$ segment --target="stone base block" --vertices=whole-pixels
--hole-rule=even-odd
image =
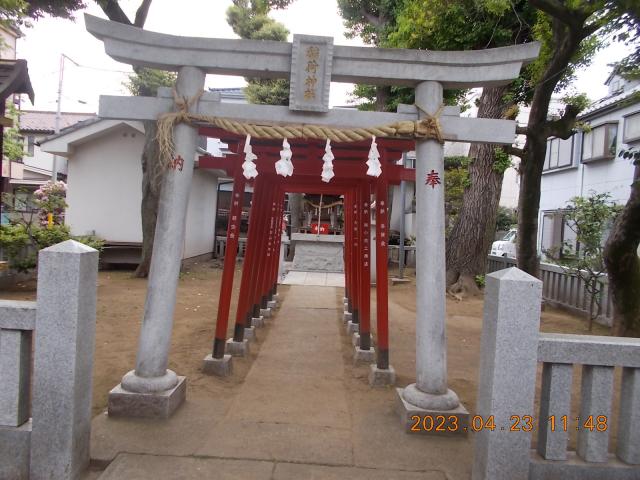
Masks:
[[[352,313],[345,310],[343,314],[343,322],[346,323],[352,320]]]
[[[347,297],[343,297],[343,303],[347,304],[348,303],[348,299]]]
[[[379,369],[374,363],[370,367],[369,377],[369,382],[370,386],[375,387],[390,386],[395,385],[396,379],[396,373],[394,368],[390,364],[388,369]]]
[[[374,362],[376,358],[375,354],[375,350],[372,346],[369,350],[363,350],[358,346],[356,346],[354,352],[354,364],[364,364],[362,363],[368,364]]]
[[[393,277],[391,278],[392,286],[400,284],[404,284],[409,283],[412,281],[408,278],[403,278]]]
[[[265,309],[260,309],[260,313],[262,317],[266,318],[270,318],[272,314],[272,312],[271,308],[267,308]]]
[[[270,300],[272,301],[268,301],[267,304],[268,308],[274,309],[278,308],[278,302],[275,300]]]
[[[205,357],[203,361],[203,373],[219,376],[230,376],[233,371],[233,367],[232,356],[228,354],[223,355],[223,358],[218,359],[214,357],[210,354]]]
[[[120,384],[113,388],[110,392],[108,398],[108,416],[135,417],[154,418],[165,419],[169,418],[173,413],[185,400],[187,383],[185,376],[178,376],[178,384],[171,389],[160,392],[150,393],[142,393],[130,392],[123,389]]]
[[[250,351],[249,343],[247,339],[245,339],[241,342],[236,342],[231,338],[227,340],[225,349],[229,354],[233,356],[244,357],[249,355]]]
[[[244,329],[244,338],[249,341],[254,341],[258,338],[256,338],[255,328],[256,327],[252,326]]]
[[[557,479],[570,480],[635,480],[640,478],[640,466],[627,464],[621,461],[611,454],[609,454],[607,461],[602,463],[586,462],[577,456],[575,452],[567,452],[567,457],[566,461],[556,461],[546,460],[539,456],[535,450],[531,450],[531,460],[529,474],[531,480]]]
[[[347,323],[346,328],[347,334],[350,335],[355,332],[359,332],[359,324],[352,322],[354,321],[349,320]]]
[[[351,339],[352,341],[352,345],[357,347],[358,346],[360,345],[360,334],[356,332],[354,332]]]
[[[457,408],[450,410],[426,410],[408,403],[403,397],[403,388],[396,388],[397,396],[397,400],[396,407],[399,414],[403,427],[407,433],[416,434],[423,434],[443,436],[454,436],[461,435],[466,436],[469,429],[469,413],[461,403]]]
[[[0,479],[29,480],[30,451],[30,445],[32,426],[31,420],[18,427],[0,426]]]
[[[265,317],[261,315],[260,317],[252,317],[252,327],[254,327],[259,328],[264,326],[265,322]]]

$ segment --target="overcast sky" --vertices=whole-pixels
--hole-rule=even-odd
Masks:
[[[28,59],[29,70],[36,96],[35,106],[23,105],[24,109],[55,110],[56,104],[60,55],[63,53],[82,66],[65,61],[62,104],[63,111],[96,112],[99,94],[123,95],[127,93],[122,84],[126,79],[126,72],[131,70],[130,66],[116,62],[106,55],[101,42],[85,31],[83,16],[79,13],[75,22],[56,19],[43,19],[34,24],[34,28],[24,29],[25,36],[18,40],[18,58]],[[182,0],[178,2],[170,0],[154,0],[144,29],[170,34],[201,37],[237,38],[226,22],[225,14],[231,0]],[[333,36],[335,44],[363,45],[359,39],[346,39],[343,33],[344,29],[335,0],[297,0],[286,10],[273,12],[273,16],[293,33]],[[603,84],[611,69],[606,65],[625,56],[625,48],[617,43],[598,53],[591,67],[579,73],[576,89],[587,93],[592,100],[606,95],[606,88]],[[240,77],[208,75],[207,82],[208,87],[239,87],[244,85],[244,80]],[[352,85],[332,83],[330,102],[332,106],[345,104]],[[125,0],[120,2],[132,19],[140,0]],[[99,7],[89,0],[86,12],[106,19]]]

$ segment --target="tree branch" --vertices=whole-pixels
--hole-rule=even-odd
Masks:
[[[544,126],[547,134],[547,137],[552,136],[563,139],[567,139],[573,135],[577,116],[581,110],[577,107],[573,105],[567,105],[563,114],[559,119],[546,122]]]
[[[560,1],[554,0],[530,0],[529,4],[542,11],[559,20],[567,25],[572,26],[575,22],[575,12],[563,5]]]
[[[376,27],[380,27],[382,23],[380,18],[366,11],[366,9],[362,8],[360,12],[361,14],[367,22]]]
[[[136,13],[135,17],[134,26],[141,28],[143,28],[147,18],[148,13],[152,0],[143,0]]]
[[[521,135],[528,135],[529,131],[529,130],[528,126],[524,126],[516,125],[516,129],[515,130],[516,134]]]
[[[121,8],[117,0],[101,0],[97,2],[109,19],[109,20],[127,25],[133,25],[127,16]]]
[[[504,152],[510,155],[516,156],[520,158],[524,157],[524,149],[517,147],[509,145],[503,145],[501,147]]]

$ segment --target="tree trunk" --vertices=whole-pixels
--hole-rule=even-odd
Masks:
[[[637,332],[640,328],[640,260],[637,253],[640,242],[640,165],[636,165],[634,172],[634,180],[631,189],[631,193],[626,205],[616,221],[613,229],[607,241],[604,252],[606,269],[608,274],[610,292],[612,296],[614,312],[613,329],[614,335],[622,336],[633,331]]]
[[[469,174],[470,186],[464,190],[461,210],[448,238],[446,251],[447,267],[447,284],[454,293],[478,294],[479,290],[475,282],[475,277],[485,273],[487,255],[494,237],[497,212],[504,172],[495,167],[495,145],[485,144],[473,144],[469,154],[472,160],[469,166]],[[507,107],[503,99],[508,87],[484,88],[480,101],[478,117],[487,118],[502,118]]]
[[[141,208],[142,230],[143,238],[141,260],[133,276],[141,278],[146,278],[149,273],[150,264],[152,255],[160,192],[162,177],[162,172],[158,171],[160,163],[159,160],[159,146],[156,139],[157,131],[157,122],[148,120],[145,124],[145,143],[141,159],[142,169],[143,174],[142,179],[142,197]]]
[[[391,91],[389,86],[376,86],[376,101],[375,110],[382,112],[387,111],[387,103],[391,95]]]
[[[289,206],[291,218],[290,221],[291,232],[294,233],[299,227],[301,223],[302,209],[302,204],[303,198],[301,193],[289,193]],[[295,254],[295,243],[292,242],[290,246],[289,253],[286,261],[292,261]]]
[[[520,186],[518,204],[518,222],[517,255],[518,268],[535,277],[539,277],[539,259],[537,251],[538,216],[541,191],[541,179],[546,151],[546,137],[529,134],[527,140],[525,155],[521,158],[520,169]]]

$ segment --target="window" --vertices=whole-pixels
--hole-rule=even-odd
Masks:
[[[573,165],[573,137],[566,140],[558,138],[552,138],[548,139],[544,170],[553,170],[553,169],[569,167]]]
[[[26,143],[26,156],[30,156],[30,157],[34,155],[35,137],[32,135],[28,135],[26,138],[27,142]]]
[[[640,141],[640,111],[624,117],[624,126],[623,143],[629,143],[637,141]]]
[[[603,159],[609,159],[615,156],[617,140],[617,131],[618,127],[617,123],[607,123],[592,128],[591,132],[585,132],[583,138],[582,163]]]

